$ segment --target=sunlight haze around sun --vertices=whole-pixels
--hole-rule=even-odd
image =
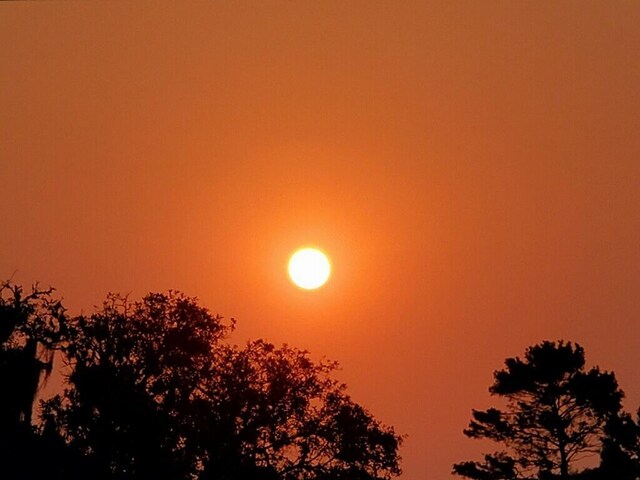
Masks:
[[[291,257],[288,264],[288,269],[289,275],[294,284],[303,289],[308,290],[316,289],[324,285],[330,276],[331,270],[331,266],[327,256],[321,251],[315,248],[303,248],[296,251]]]

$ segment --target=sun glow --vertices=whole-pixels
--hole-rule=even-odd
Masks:
[[[308,290],[316,289],[325,284],[329,277],[331,272],[331,265],[327,256],[321,251],[315,248],[304,248],[295,252],[291,257],[288,264],[288,269],[289,275],[294,284],[303,289]]]

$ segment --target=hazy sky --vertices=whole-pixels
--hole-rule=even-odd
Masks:
[[[237,344],[254,337],[286,342],[341,362],[339,377],[348,384],[353,398],[408,437],[402,451],[405,480],[449,480],[452,463],[476,457],[482,447],[461,435],[473,409],[492,405],[486,389],[503,360],[544,339],[574,339],[586,348],[588,362],[616,372],[632,411],[640,404],[640,1],[375,2],[365,1],[111,2],[1,2],[0,7],[0,181],[1,207],[0,277],[27,284],[35,280],[55,286],[73,312],[90,311],[110,290],[135,294],[174,288],[196,296],[213,311],[238,320]],[[326,287],[311,293],[294,288],[285,274],[286,259],[297,246],[320,245],[332,258],[335,273]]]

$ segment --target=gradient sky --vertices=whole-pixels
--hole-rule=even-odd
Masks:
[[[482,447],[461,435],[473,409],[492,405],[487,389],[503,360],[544,339],[570,339],[585,346],[589,364],[615,371],[633,411],[640,400],[640,1],[379,2],[367,1],[144,2],[1,2],[0,7],[0,181],[1,207],[0,278],[54,285],[73,312],[89,311],[111,290],[137,295],[174,288],[196,296],[213,311],[239,320],[233,342],[256,338],[295,345],[338,361],[353,398],[408,437],[402,450],[405,480],[449,480],[452,463],[476,457]],[[332,258],[335,272],[327,286],[313,293],[295,289],[286,276],[287,257],[297,246],[320,245]]]

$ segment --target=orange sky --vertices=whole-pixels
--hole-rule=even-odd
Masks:
[[[475,457],[480,447],[462,435],[472,409],[491,405],[486,388],[504,359],[543,339],[571,339],[585,345],[589,362],[616,372],[633,411],[640,403],[640,2],[376,2],[369,0],[344,2],[1,2],[0,7],[0,189],[1,195],[0,278],[55,285],[73,311],[88,311],[110,291],[141,293],[175,288],[197,296],[215,312],[239,320],[234,342],[260,337],[289,343],[339,361],[353,397],[408,437],[403,451],[405,480],[450,479],[451,463]],[[316,243],[331,255],[335,272],[325,288],[311,293],[294,288],[285,275],[287,257],[298,245]]]

